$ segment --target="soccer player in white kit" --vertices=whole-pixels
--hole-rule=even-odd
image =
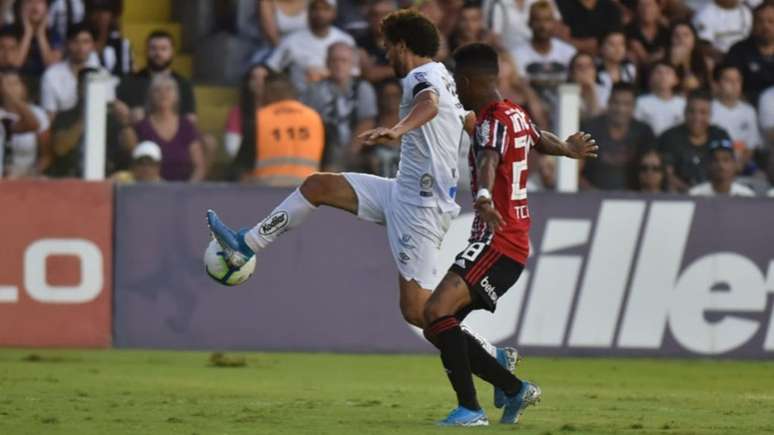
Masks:
[[[446,264],[438,264],[441,244],[452,220],[460,211],[455,199],[458,179],[458,150],[465,131],[466,113],[456,94],[454,79],[444,65],[433,60],[440,43],[437,29],[427,18],[415,11],[401,10],[385,17],[382,26],[388,57],[398,77],[402,77],[403,93],[400,109],[401,120],[391,128],[382,127],[363,133],[362,137],[369,145],[401,139],[401,155],[398,176],[392,179],[357,173],[317,173],[310,176],[262,221],[251,229],[234,231],[224,225],[213,211],[208,211],[208,222],[212,233],[224,249],[227,261],[234,267],[242,266],[253,255],[266,248],[283,233],[302,224],[317,207],[324,205],[348,211],[365,220],[385,225],[391,252],[399,271],[400,309],[407,323],[424,328],[423,308],[433,289],[447,269]],[[481,346],[504,366],[513,369],[517,356],[513,348],[499,349],[467,330],[476,344]]]

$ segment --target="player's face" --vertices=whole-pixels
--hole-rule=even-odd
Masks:
[[[454,78],[458,97],[463,106],[467,110],[471,110],[471,99],[470,95],[471,87],[471,83],[470,79],[458,70],[454,74]]]
[[[398,78],[404,78],[409,72],[404,59],[408,50],[403,43],[394,44],[389,41],[385,41],[385,47],[387,54],[388,61],[392,67],[395,74]]]

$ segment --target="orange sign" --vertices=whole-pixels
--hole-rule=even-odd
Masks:
[[[112,240],[113,206],[113,191],[111,183],[96,183],[72,180],[68,181],[22,181],[0,182],[0,346],[44,347],[49,346],[90,347],[108,347],[111,343]]]

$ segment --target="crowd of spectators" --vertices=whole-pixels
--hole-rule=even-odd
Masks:
[[[361,171],[394,176],[399,159],[399,143],[368,147],[357,136],[373,126],[394,124],[399,116],[402,88],[387,59],[378,22],[397,8],[417,8],[438,26],[444,40],[436,59],[452,69],[451,51],[472,41],[494,44],[501,56],[500,88],[504,97],[524,106],[542,129],[556,129],[559,85],[575,82],[581,90],[581,129],[594,135],[600,146],[600,159],[581,165],[579,177],[581,189],[740,195],[765,194],[774,178],[774,0],[511,0],[233,0],[233,33],[252,49],[244,59],[218,59],[245,65],[238,104],[230,111],[223,138],[200,134],[192,83],[171,69],[177,42],[165,31],[153,32],[146,41],[146,68],[135,72],[130,42],[122,37],[118,23],[123,8],[119,0],[0,0],[0,98],[2,178],[80,176],[83,150],[83,82],[87,74],[98,71],[115,77],[115,98],[108,115],[108,170],[116,179],[186,181],[221,179],[277,185],[294,185],[311,171]],[[551,191],[556,185],[556,158],[535,155],[530,157],[530,188]],[[226,170],[213,170],[218,155],[224,156]]]

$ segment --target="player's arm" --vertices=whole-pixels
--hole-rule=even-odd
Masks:
[[[485,221],[492,231],[497,231],[501,229],[504,223],[503,218],[494,206],[491,193],[494,187],[497,169],[500,161],[500,156],[496,149],[492,148],[482,148],[477,152],[478,183],[479,187],[474,206],[478,212],[480,217]]]
[[[366,145],[382,144],[393,142],[409,131],[420,127],[433,119],[438,113],[439,109],[438,94],[430,88],[419,92],[414,98],[410,112],[395,125],[391,128],[382,127],[366,131],[358,137],[364,139]]]
[[[541,131],[541,136],[535,147],[535,149],[542,153],[547,155],[564,156],[576,159],[596,158],[599,147],[590,134],[583,132],[577,132],[569,137],[567,141],[563,141],[554,134],[548,131]]]

